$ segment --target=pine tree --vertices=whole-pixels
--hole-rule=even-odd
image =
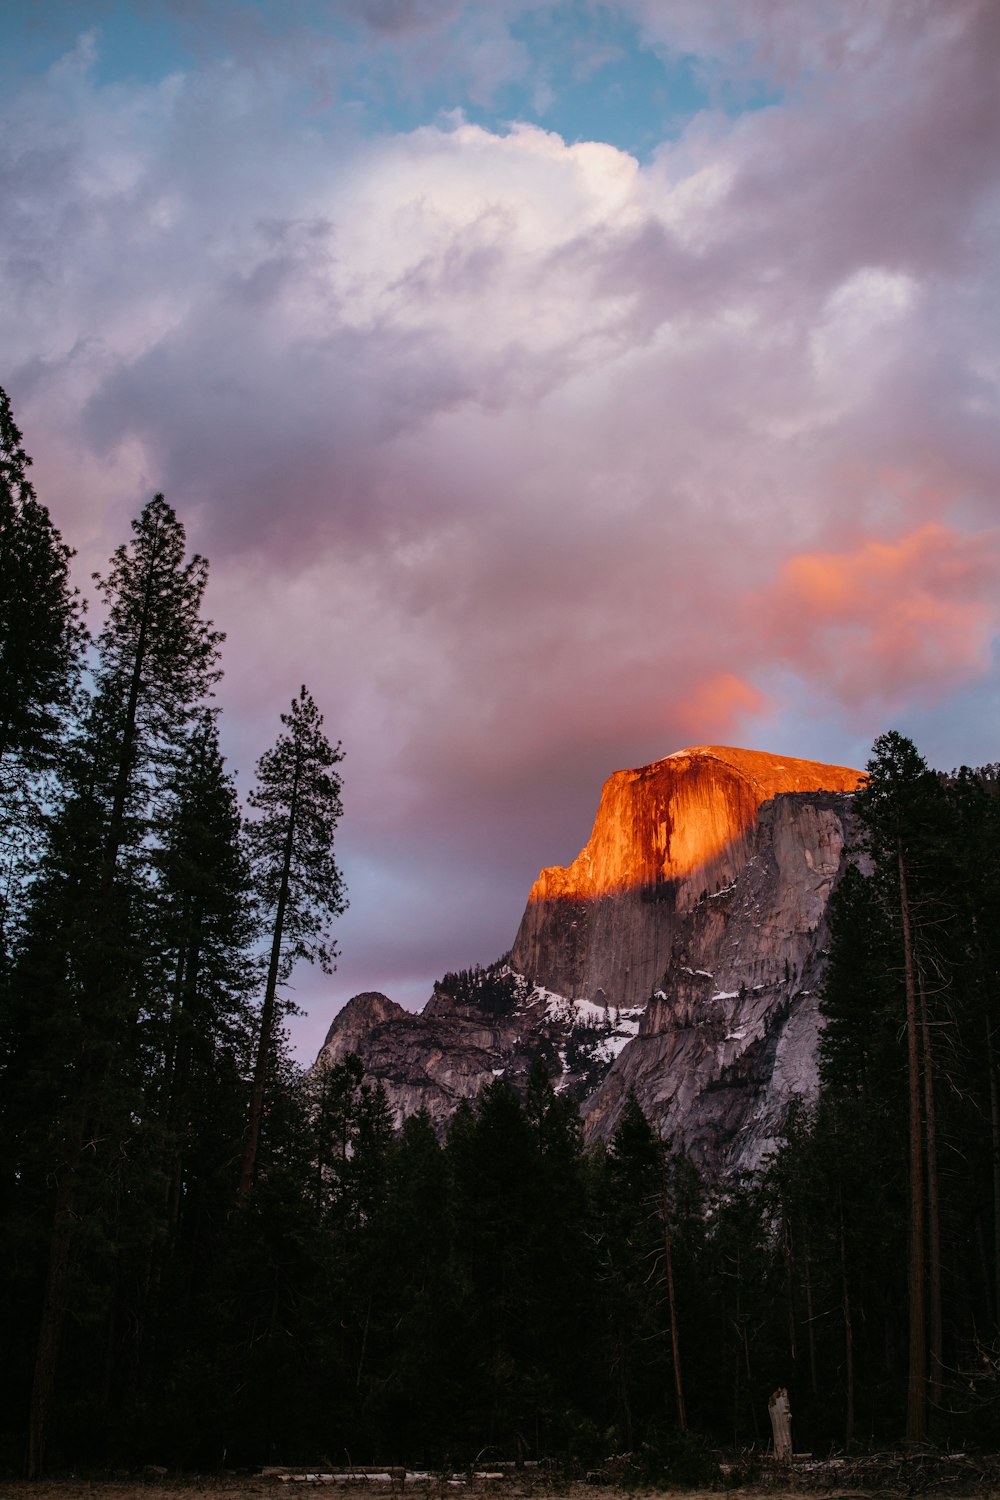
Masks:
[[[251,1020],[248,1003],[256,965],[250,948],[256,934],[250,891],[250,877],[235,786],[223,763],[214,715],[207,709],[193,727],[184,753],[169,779],[167,808],[154,858],[153,932],[162,997],[152,1021],[152,1053],[157,1063],[144,1095],[151,1133],[148,1144],[156,1228],[136,1257],[129,1352],[132,1363],[149,1362],[164,1339],[173,1340],[179,1306],[189,1303],[209,1245],[217,1241],[232,1204],[232,1166],[242,1147],[244,1083],[251,1061]],[[137,1372],[133,1381],[124,1358],[117,1364],[136,1389],[141,1384]],[[150,1328],[148,1352],[139,1335]]]
[[[0,767],[13,755],[34,767],[51,760],[60,731],[59,712],[67,706],[77,678],[81,649],[85,639],[80,601],[70,582],[69,567],[73,552],[62,540],[26,476],[31,460],[22,448],[22,435],[14,421],[9,396],[0,389]]]
[[[99,640],[99,659],[95,676],[96,696],[114,743],[114,764],[103,873],[105,886],[112,881],[122,844],[128,839],[127,818],[155,816],[156,795],[165,786],[165,775],[183,752],[186,733],[219,677],[218,657],[223,635],[200,617],[209,564],[198,553],[185,562],[185,531],[171,507],[158,493],[132,524],[133,541],[116,549],[108,575],[95,579],[109,609]]]
[[[963,1238],[970,1245],[988,1236],[978,1215],[992,1199],[992,1233],[988,1234],[992,1256],[992,1285],[984,1290],[987,1316],[1000,1334],[1000,1070],[1000,1037],[995,998],[1000,989],[1000,822],[1000,766],[990,765],[974,770],[963,767],[945,788],[951,817],[952,882],[955,909],[961,919],[947,924],[957,982],[954,1008],[957,1034],[956,1050],[962,1076],[950,1087],[948,1097],[960,1106],[958,1159],[977,1169],[964,1185],[963,1202],[976,1210]],[[985,1120],[990,1121],[988,1134],[982,1127]]]
[[[867,779],[855,799],[855,807],[866,832],[868,848],[874,862],[876,887],[898,923],[903,976],[908,1092],[910,1208],[909,1259],[909,1359],[906,1436],[912,1442],[924,1441],[927,1426],[928,1274],[930,1270],[930,1350],[932,1383],[937,1390],[942,1366],[939,1217],[934,1119],[934,1067],[927,1021],[919,916],[924,887],[930,885],[941,802],[940,784],[910,740],[892,730],[876,739],[867,768]],[[930,1233],[930,1262],[927,1253],[928,1218]]]
[[[57,756],[65,718],[77,684],[86,637],[81,602],[71,584],[69,566],[73,551],[64,543],[26,475],[32,461],[25,452],[7,394],[0,389],[0,976],[10,940],[11,919],[19,906],[22,887],[34,864],[41,826],[39,814],[39,777],[51,769]]]
[[[590,1393],[600,1385],[599,1328],[595,1289],[597,1266],[583,1163],[583,1134],[578,1105],[567,1093],[557,1093],[542,1061],[537,1058],[529,1075],[523,1108],[534,1147],[533,1169],[528,1184],[528,1213],[532,1234],[530,1265],[533,1307],[528,1323],[527,1355],[535,1371],[540,1406],[542,1393],[560,1391],[562,1402],[549,1401],[535,1423],[548,1422],[549,1442],[560,1445],[572,1439],[565,1427],[568,1418],[586,1408]]]
[[[654,1265],[662,1243],[654,1208],[660,1187],[658,1142],[634,1092],[630,1091],[609,1146],[605,1187],[603,1248],[606,1310],[609,1322],[610,1349],[608,1363],[614,1382],[614,1403],[624,1445],[631,1450],[660,1411],[665,1373],[660,1355],[660,1333]]]
[[[533,1195],[537,1160],[531,1130],[518,1097],[505,1078],[497,1078],[479,1094],[474,1115],[457,1114],[449,1134],[447,1153],[455,1192],[456,1248],[460,1273],[468,1282],[466,1397],[472,1431],[480,1431],[483,1441],[505,1445],[512,1442],[529,1414],[525,1410],[525,1349],[530,1340],[533,1309],[531,1262],[533,1230]]]
[[[885,1324],[879,1297],[873,1294],[871,1267],[876,1262],[881,1285],[892,1297],[898,1289],[884,1268],[898,1264],[905,1237],[897,1233],[899,1214],[891,1192],[883,1191],[884,1139],[857,1093],[839,1085],[828,1089],[814,1114],[796,1097],[785,1122],[783,1142],[764,1167],[765,1213],[780,1230],[788,1318],[787,1369],[781,1381],[793,1392],[798,1430],[812,1434],[812,1442],[840,1437],[851,1445],[857,1426],[859,1376],[864,1374],[861,1343],[870,1328]],[[895,1413],[873,1410],[867,1424],[891,1427]],[[887,1176],[890,1183],[898,1172],[894,1157]],[[856,1159],[864,1158],[865,1172],[856,1171]]]
[[[344,758],[339,743],[333,748],[322,731],[323,718],[304,685],[281,720],[285,731],[257,763],[257,785],[247,800],[259,815],[247,828],[261,906],[270,918],[270,952],[260,1019],[246,1142],[239,1191],[239,1200],[245,1204],[256,1174],[268,1073],[278,1015],[278,986],[287,979],[296,960],[318,961],[325,972],[331,972],[336,951],[329,932],[331,920],[347,908],[343,880],[334,856],[334,832],[342,812],[341,779],[333,768]]]
[[[392,1159],[384,1254],[378,1265],[382,1321],[391,1331],[384,1379],[387,1423],[395,1436],[402,1461],[441,1464],[449,1451],[454,1453],[464,1411],[461,1365],[467,1354],[464,1283],[455,1266],[453,1194],[445,1157],[426,1109],[404,1120],[399,1145]]]
[[[161,1096],[169,1101],[164,1113],[173,1121],[192,1120],[187,1094],[210,1075],[218,1049],[225,1047],[244,1052],[248,1018],[247,995],[254,978],[254,966],[249,949],[256,935],[249,866],[235,786],[223,763],[214,715],[206,711],[192,730],[185,753],[170,779],[168,806],[155,859],[157,878],[158,938],[168,979],[168,1000],[163,1016]]]
[[[220,635],[199,615],[208,567],[198,555],[186,562],[184,529],[162,496],[155,496],[133,524],[133,540],[116,551],[107,578],[97,580],[109,610],[98,640],[92,703],[66,765],[62,806],[56,810],[50,844],[34,890],[17,978],[26,1007],[41,998],[51,1020],[24,1077],[45,1079],[55,1107],[49,1116],[57,1181],[36,1356],[29,1438],[28,1473],[41,1469],[78,1226],[90,1215],[87,1243],[96,1245],[98,1228],[117,1247],[148,1235],[153,1213],[144,1139],[150,1112],[143,1090],[159,1060],[167,987],[155,931],[153,849],[168,798],[169,778],[184,754],[187,732],[216,679]],[[107,1349],[113,1348],[114,1303],[110,1303]]]

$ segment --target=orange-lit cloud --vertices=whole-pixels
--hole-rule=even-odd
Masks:
[[[891,542],[868,540],[852,552],[818,552],[795,555],[782,564],[776,585],[762,604],[770,643],[798,672],[818,683],[825,680],[841,700],[854,705],[875,697],[890,705],[911,695],[930,696],[988,667],[991,635],[997,630],[1000,559],[997,534],[966,535],[940,523],[928,523]]]
[[[683,736],[697,742],[716,741],[741,732],[747,718],[764,711],[769,701],[761,691],[731,672],[718,672],[709,676],[674,707],[673,720]]]

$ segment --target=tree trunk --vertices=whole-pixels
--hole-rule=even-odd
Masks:
[[[787,1390],[779,1387],[769,1398],[769,1412],[772,1428],[775,1458],[781,1462],[790,1462],[792,1457],[791,1414]]]

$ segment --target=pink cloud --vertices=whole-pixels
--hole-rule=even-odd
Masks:
[[[673,706],[673,717],[683,737],[694,742],[717,742],[727,736],[743,731],[749,718],[760,715],[766,710],[768,703],[766,696],[750,683],[730,672],[720,672],[713,674],[697,685],[691,693]]]
[[[849,552],[817,552],[794,555],[782,564],[774,588],[754,601],[764,621],[768,646],[810,681],[827,683],[845,704],[856,705],[874,700],[886,707],[941,693],[988,668],[991,641],[1000,621],[1000,552],[996,533],[969,535],[939,523],[927,523],[891,542],[868,540]]]

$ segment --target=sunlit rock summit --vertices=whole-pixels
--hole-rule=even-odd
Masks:
[[[776,796],[820,791],[849,792],[858,785],[857,771],[728,747],[706,746],[687,749],[642,768],[616,772],[605,784],[591,839],[569,867],[544,869],[532,889],[512,953],[513,966],[556,991],[626,1005],[645,1004],[664,972],[679,934],[704,896],[729,886],[757,852],[757,819],[762,804]]]
[[[813,1094],[828,900],[848,857],[857,770],[729,747],[698,746],[608,778],[590,839],[570,866],[544,869],[534,884],[509,958],[485,970],[444,977],[419,1016],[372,992],[354,998],[335,1019],[320,1057],[337,1062],[352,1050],[385,1085],[398,1117],[425,1104],[442,1127],[458,1105],[500,1075],[519,1085],[540,1055],[558,1084],[581,1100],[588,1136],[611,1134],[631,1088],[653,1122],[709,1169],[727,1172],[758,1163],[779,1132],[792,1094]]]

